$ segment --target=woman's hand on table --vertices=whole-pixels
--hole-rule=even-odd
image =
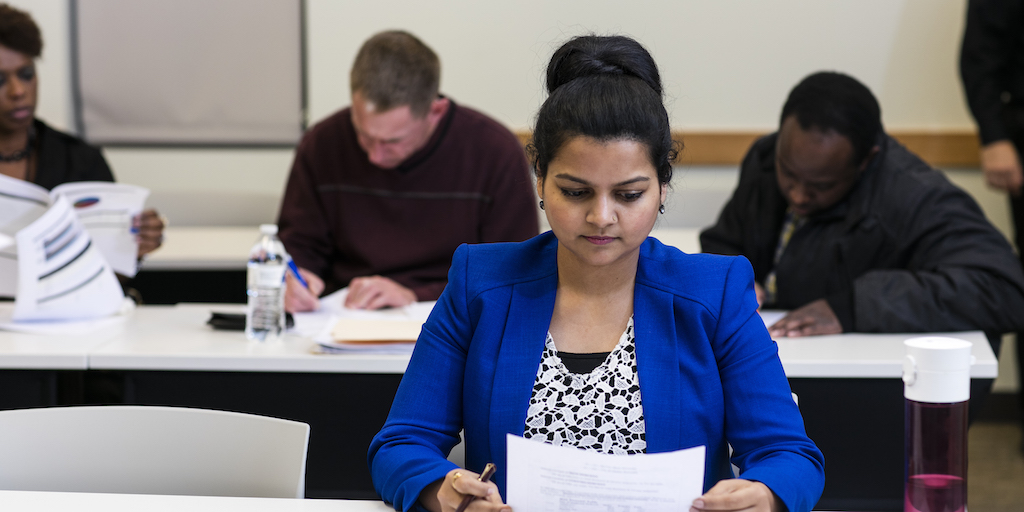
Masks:
[[[728,512],[733,511],[756,512],[783,512],[785,508],[780,499],[764,484],[756,481],[737,479],[729,479],[720,481],[703,495],[694,501],[689,512]]]
[[[458,468],[448,472],[444,479],[439,480],[424,489],[420,496],[420,502],[429,510],[436,512],[454,512],[468,494],[476,497],[465,510],[474,512],[493,511],[511,512],[512,509],[503,503],[495,483],[477,481],[480,475],[466,469]]]

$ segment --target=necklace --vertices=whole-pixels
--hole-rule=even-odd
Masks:
[[[31,133],[27,138],[26,144],[24,148],[18,151],[8,154],[0,153],[0,162],[17,162],[25,159],[30,154],[32,143]]]

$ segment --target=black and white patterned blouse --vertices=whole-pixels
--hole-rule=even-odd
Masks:
[[[559,357],[550,331],[546,337],[544,354],[538,370],[526,422],[524,438],[536,438],[555,445],[568,445],[609,454],[637,454],[646,452],[645,425],[636,364],[633,323],[632,317],[616,346],[603,363],[588,374],[577,374],[569,372]]]

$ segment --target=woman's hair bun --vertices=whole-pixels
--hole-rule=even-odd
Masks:
[[[549,164],[568,140],[582,135],[599,141],[622,139],[643,143],[661,184],[669,183],[673,172],[672,163],[680,145],[673,141],[658,68],[652,57],[639,42],[624,36],[589,36],[573,38],[555,51],[547,68],[546,78],[549,95],[538,111],[532,142],[528,147],[536,175],[541,182],[545,179]]]
[[[660,96],[662,92],[662,85],[656,64],[651,56],[641,44],[634,40],[624,36],[601,36],[589,35],[576,37],[566,43],[556,51],[548,65],[546,77],[546,84],[549,95],[559,87],[578,78],[599,75],[622,75],[640,78]]]

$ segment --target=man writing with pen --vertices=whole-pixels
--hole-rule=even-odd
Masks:
[[[286,309],[291,312],[316,310],[320,295],[348,287],[345,307],[369,309],[403,306],[418,300],[435,300],[444,288],[452,255],[459,244],[524,240],[538,233],[537,211],[526,158],[516,137],[494,120],[439,95],[440,63],[433,51],[409,33],[391,30],[371,37],[359,51],[350,74],[352,104],[315,125],[306,134],[297,149],[278,220],[281,238],[299,268],[287,278]],[[308,286],[304,286],[292,274],[301,275]]]

